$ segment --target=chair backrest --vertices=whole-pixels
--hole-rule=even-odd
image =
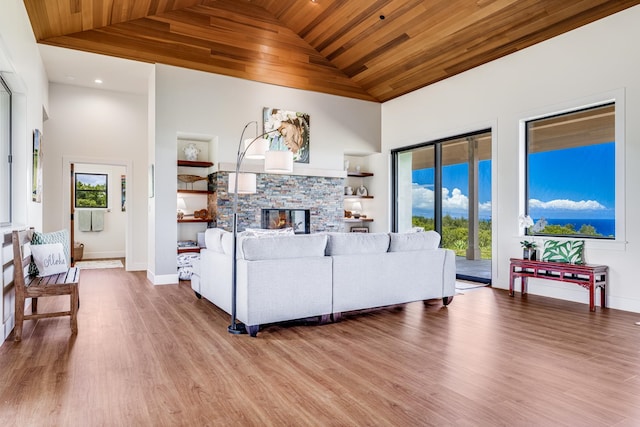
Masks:
[[[30,246],[33,232],[33,228],[22,230],[14,230],[12,233],[13,255],[14,259],[14,285],[17,292],[24,292],[25,282],[25,278],[29,273],[29,267],[32,261]]]

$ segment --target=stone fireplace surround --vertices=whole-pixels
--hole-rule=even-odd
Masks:
[[[344,203],[343,205],[345,173],[341,171],[321,171],[305,173],[296,172],[289,174],[277,174],[257,173],[257,194],[239,195],[238,204],[238,231],[242,231],[248,228],[261,228],[262,218],[262,209],[310,209],[310,232],[343,231]],[[219,170],[209,176],[210,189],[214,191],[213,205],[209,208],[213,210],[215,220],[211,223],[212,227],[220,228],[230,231],[232,227],[233,194],[228,193],[228,186],[229,172],[225,170]]]

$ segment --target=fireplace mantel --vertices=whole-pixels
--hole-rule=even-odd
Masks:
[[[284,173],[280,175],[309,176],[316,177],[339,178],[346,178],[347,174],[345,170],[325,169],[317,169],[300,166],[294,163],[294,170],[291,172]],[[242,163],[241,172],[264,173],[263,162],[254,162],[247,160]],[[218,165],[218,171],[235,172],[236,163],[226,162],[220,162]]]

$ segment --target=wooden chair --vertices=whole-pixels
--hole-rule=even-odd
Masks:
[[[12,231],[12,239],[14,259],[15,312],[15,322],[14,337],[15,341],[21,341],[23,325],[23,320],[65,316],[70,316],[71,330],[73,334],[77,334],[77,313],[79,306],[79,291],[80,269],[71,267],[64,273],[43,277],[29,275],[29,266],[32,260],[30,246],[33,229]],[[39,297],[59,296],[60,295],[70,295],[70,311],[44,313],[37,313],[37,302]],[[31,314],[25,314],[25,298],[32,298]]]

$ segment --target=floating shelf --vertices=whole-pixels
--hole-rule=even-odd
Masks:
[[[193,194],[211,194],[215,193],[213,191],[205,190],[194,190],[182,189],[178,189],[177,191],[178,193]]]
[[[347,199],[372,199],[375,197],[373,196],[367,196],[349,195],[345,195],[344,198]]]
[[[362,172],[348,171],[347,174],[347,176],[352,177],[370,177],[374,176],[374,174],[370,172]]]
[[[177,252],[178,254],[183,253],[199,253],[201,248],[199,247],[178,247]]]
[[[177,222],[180,223],[205,223],[210,222],[213,220],[209,218],[207,219],[203,219],[199,218],[195,219],[189,218],[191,219],[186,219],[182,218],[184,219],[178,219]]]
[[[198,161],[178,160],[177,163],[178,166],[195,167],[201,167],[199,168],[205,167],[209,167],[213,166],[213,163],[211,162]]]
[[[373,218],[357,218],[359,219],[351,218],[344,218],[344,222],[346,223],[350,223],[369,222],[373,222]]]

